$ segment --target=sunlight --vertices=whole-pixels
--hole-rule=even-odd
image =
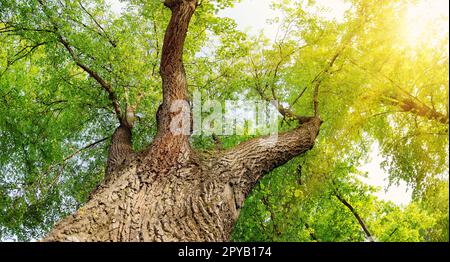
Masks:
[[[448,22],[449,16],[449,1],[445,0],[423,0],[409,6],[406,11],[405,18],[404,16],[403,34],[406,44],[412,47],[416,47],[422,44],[433,45],[437,44],[442,39],[446,36],[448,36],[449,30],[449,26]]]

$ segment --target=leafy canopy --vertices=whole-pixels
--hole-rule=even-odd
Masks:
[[[215,1],[202,0],[191,24],[184,55],[190,91],[199,90],[203,96],[219,100],[275,98],[299,115],[312,115],[314,91],[318,85],[320,115],[324,122],[317,144],[312,151],[275,170],[262,181],[248,198],[233,236],[235,241],[363,241],[368,238],[355,214],[360,216],[376,241],[448,241],[448,32],[434,32],[436,27],[429,27],[421,41],[412,42],[405,34],[407,11],[416,1],[399,0],[391,1],[352,0],[343,19],[329,19],[319,10],[313,11],[317,1],[274,1],[273,7],[283,15],[271,22],[279,26],[278,38],[272,42],[265,35],[251,36],[237,30],[234,20],[217,16],[221,9],[231,7],[236,1],[229,0]],[[26,240],[39,238],[61,218],[81,206],[103,176],[109,138],[117,123],[108,95],[76,62],[60,40],[64,39],[73,49],[81,63],[96,72],[112,86],[123,111],[126,104],[138,101],[137,110],[140,119],[133,131],[135,150],[143,149],[152,140],[156,127],[155,113],[162,96],[158,69],[164,31],[170,14],[160,1],[125,0],[121,12],[113,11],[110,2],[104,0],[46,1],[47,9],[34,0],[11,1],[0,0],[0,188],[0,237],[4,240]],[[405,181],[414,192],[412,203],[404,208],[376,198],[375,194],[378,190],[359,181],[365,174],[357,169],[369,160],[373,143],[379,144],[384,168],[392,184]],[[214,142],[210,136],[192,137],[195,146],[206,151],[213,150]],[[220,137],[225,148],[251,138],[247,136]],[[298,123],[285,117],[279,124],[280,130],[290,130]],[[353,214],[342,200],[353,206]]]

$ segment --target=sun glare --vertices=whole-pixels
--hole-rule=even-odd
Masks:
[[[423,0],[411,5],[407,8],[404,20],[404,38],[407,44],[413,47],[423,44],[432,45],[437,43],[449,34],[449,0]]]

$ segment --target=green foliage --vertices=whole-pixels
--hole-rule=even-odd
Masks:
[[[396,25],[401,24],[402,15],[410,3],[406,1],[384,2],[354,1],[354,12],[348,11],[343,22],[331,21],[307,12],[308,3],[297,1],[281,1],[275,7],[283,11],[284,20],[277,20],[286,36],[271,46],[262,37],[254,40],[251,62],[241,64],[248,70],[248,85],[274,86],[278,99],[289,103],[296,113],[311,116],[314,78],[323,77],[319,99],[321,116],[324,121],[319,139],[314,149],[304,156],[276,170],[262,181],[260,189],[255,190],[247,200],[234,234],[234,240],[242,241],[363,241],[366,237],[355,217],[332,193],[337,189],[361,216],[377,241],[448,241],[448,198],[444,190],[448,190],[448,125],[414,113],[402,111],[401,105],[388,99],[409,97],[448,116],[448,36],[432,45],[423,44],[415,47],[404,46]],[[404,180],[414,192],[413,202],[405,207],[398,207],[391,203],[378,200],[374,195],[378,189],[370,188],[358,181],[361,176],[356,168],[366,162],[371,150],[371,144],[376,143],[380,144],[384,167],[392,185]],[[298,164],[302,167],[304,184],[299,186],[291,176],[295,177]],[[322,71],[338,52],[338,57],[327,75]],[[423,197],[434,195],[438,192],[441,199]],[[440,208],[429,208],[430,203],[436,203]],[[300,199],[294,196],[307,196]]]
[[[269,41],[264,35],[250,36],[237,30],[234,20],[217,16],[221,9],[232,6],[237,0],[209,1],[203,0],[191,23],[184,54],[190,92],[199,91],[203,97],[222,101],[236,99],[261,99],[257,88],[263,89],[265,95],[278,100],[300,115],[313,115],[314,88],[319,82],[319,113],[324,122],[316,146],[310,152],[291,161],[265,177],[248,197],[233,235],[234,241],[363,241],[368,238],[354,215],[336,195],[349,202],[363,220],[376,241],[449,241],[448,172],[448,124],[414,112],[402,110],[402,99],[408,98],[448,117],[448,35],[415,45],[405,43],[401,27],[406,8],[414,2],[405,0],[387,1],[352,0],[342,20],[330,20],[318,12],[312,12],[315,1],[276,0],[272,6],[283,14],[271,22],[280,26],[276,42]],[[113,12],[107,0],[46,1],[47,10],[32,0],[13,1],[0,0],[0,238],[4,240],[22,240],[37,239],[50,229],[55,222],[87,201],[88,195],[103,177],[108,142],[102,140],[109,137],[117,125],[108,95],[99,84],[78,66],[58,38],[63,37],[73,48],[82,62],[110,83],[124,111],[128,91],[130,103],[139,102],[137,109],[140,119],[133,131],[135,148],[140,151],[152,140],[156,130],[155,113],[162,97],[158,70],[163,36],[171,12],[159,1],[128,0],[120,13]],[[379,143],[385,169],[392,184],[404,181],[415,192],[410,205],[400,207],[375,197],[377,190],[360,181],[366,175],[358,170],[371,157],[371,146]],[[205,151],[215,150],[212,137],[192,137],[194,146]],[[229,148],[251,137],[245,136],[220,137],[224,148]],[[298,123],[289,119],[281,119],[279,127],[282,131],[293,129]]]

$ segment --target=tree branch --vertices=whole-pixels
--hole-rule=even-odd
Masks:
[[[335,190],[334,196],[343,204],[347,207],[357,220],[360,225],[365,233],[367,237],[370,242],[374,242],[373,236],[370,232],[367,226],[364,221],[360,216],[358,213],[351,204],[347,201],[336,191]]]
[[[305,123],[309,121],[315,117],[302,116],[298,115],[291,110],[290,108],[286,108],[282,105],[276,101],[267,96],[259,85],[259,83],[257,83],[255,89],[262,99],[274,105],[282,116],[287,119],[296,120],[301,124]]]
[[[295,105],[303,95],[304,95],[308,88],[308,86],[306,86],[299,94],[293,102],[292,101],[291,107]]]
[[[82,152],[86,150],[94,147],[99,144],[104,142],[110,138],[111,137],[106,137],[104,138],[99,140],[95,142],[85,146],[80,149],[77,150],[71,154],[65,157],[62,161],[63,162],[65,162],[69,160],[77,155]]]
[[[83,147],[75,151],[69,155],[63,158],[61,162],[52,164],[48,167],[46,172],[42,175],[40,175],[37,181],[37,184],[40,189],[41,180],[44,176],[48,175],[54,168],[60,166],[64,166],[66,162],[74,157],[84,151],[92,148],[98,145],[99,144],[104,142],[110,138],[111,137],[106,137],[104,138],[99,140]],[[62,172],[61,170],[54,179],[49,188],[51,188],[60,176]]]
[[[436,121],[442,124],[447,125],[449,124],[449,116],[442,113],[430,107],[418,99],[413,99],[409,97],[403,98],[390,97],[389,101],[395,105],[400,108],[401,112],[408,112],[427,119],[430,120]]]
[[[265,89],[261,88],[260,83],[259,74],[255,64],[252,59],[251,61],[255,69],[255,73],[254,77],[256,78],[256,84],[255,89],[262,99],[274,105],[285,120],[286,119],[297,120],[301,124],[305,123],[311,120],[314,117],[301,116],[292,111],[291,108],[287,108],[283,106],[279,103],[277,103],[278,99],[276,95],[274,83],[276,82],[281,66],[285,59],[290,57],[298,51],[304,48],[309,45],[304,45],[297,49],[295,49],[284,56],[282,54],[282,46],[283,42],[279,42],[281,43],[277,43],[279,51],[281,57],[275,67],[272,79],[273,84],[270,84],[270,88],[272,93],[272,99],[265,94],[265,90],[269,87],[269,83],[266,84]],[[305,89],[300,96],[306,91],[306,87]],[[297,100],[301,97],[299,97],[295,100]]]
[[[315,234],[313,229],[311,228],[309,224],[305,222],[304,224],[305,228],[308,232],[310,236],[313,241],[320,242],[320,241]]]
[[[256,183],[266,174],[278,167],[284,164],[293,158],[302,154],[310,150],[314,145],[319,132],[322,121],[318,118],[312,118],[310,121],[291,131],[274,136],[268,136],[256,138],[242,143],[234,148],[224,151],[220,156],[216,157],[212,160],[219,173],[224,174],[236,190],[243,195],[247,195]],[[238,207],[243,203],[237,203]],[[238,200],[243,202],[243,199]]]
[[[270,203],[267,195],[264,195],[261,199],[262,202],[266,208],[269,212],[270,216],[270,220],[273,228],[273,233],[278,237],[282,236],[282,232],[278,225],[275,212],[273,210]],[[273,235],[272,237],[272,241],[276,241],[276,238],[275,240]]]
[[[163,3],[171,9],[172,13],[170,21],[166,30],[162,51],[160,69],[160,73],[163,83],[163,103],[158,114],[158,136],[171,135],[170,125],[175,114],[171,111],[171,107],[175,101],[188,101],[187,88],[187,83],[185,71],[183,63],[183,49],[189,26],[190,21],[194,13],[197,6],[197,0],[167,0]]]
[[[37,43],[33,45],[28,45],[24,47],[15,54],[11,60],[7,59],[7,63],[4,69],[0,74],[0,77],[15,63],[20,60],[24,58],[25,58],[31,54],[38,48],[41,46],[45,45],[47,42],[40,42],[42,43]]]
[[[101,32],[94,30],[96,33],[102,37],[106,38],[110,44],[114,47],[117,47],[116,41],[114,41],[95,18],[82,4],[81,2],[78,2],[81,8],[90,18],[101,31]],[[81,23],[81,24],[86,27],[83,23]]]
[[[166,0],[164,4],[172,10],[172,15],[168,26],[166,30],[163,46],[160,69],[160,73],[163,79],[167,81],[176,74],[180,77],[184,78],[185,82],[185,73],[182,58],[184,45],[190,21],[195,11],[197,0]],[[179,98],[180,94],[174,88],[178,86],[171,86],[172,88],[168,86],[163,86],[164,95],[170,99],[173,94],[176,98],[185,99],[187,96]],[[186,86],[181,85],[177,88],[186,88]],[[186,93],[186,90],[178,90],[182,93]]]
[[[121,122],[123,121],[123,117],[117,97],[110,84],[105,81],[99,74],[86,65],[82,63],[78,56],[73,49],[69,43],[61,36],[59,36],[59,41],[66,49],[69,53],[76,64],[82,69],[89,74],[89,76],[96,80],[100,85],[108,94],[113,106],[114,110],[119,121]]]
[[[320,87],[326,75],[331,74],[330,70],[332,68],[339,57],[345,49],[347,45],[351,40],[353,36],[353,32],[346,42],[344,42],[337,52],[334,55],[330,61],[324,69],[316,76],[312,82],[314,86],[314,93],[313,97],[314,109],[314,116],[318,117],[319,115],[319,97]]]
[[[53,33],[57,35],[59,41],[65,48],[69,53],[74,62],[82,69],[91,77],[99,83],[100,85],[108,94],[119,122],[124,122],[123,115],[122,115],[119,103],[117,97],[110,84],[107,82],[95,71],[82,62],[68,41],[63,36],[59,31],[59,27],[55,21],[54,22],[50,15],[47,7],[42,0],[38,0],[39,4],[41,5],[43,9],[45,14],[54,28]]]
[[[447,125],[449,124],[449,114],[446,115],[436,110],[434,106],[433,101],[431,107],[426,104],[418,98],[409,93],[406,89],[392,79],[386,75],[380,72],[374,73],[352,60],[349,60],[353,65],[362,70],[369,73],[373,76],[378,78],[382,77],[395,87],[401,91],[393,95],[381,97],[385,100],[380,102],[397,106],[402,112],[409,112],[414,114],[418,116],[426,118],[430,120],[436,121],[442,124]]]

